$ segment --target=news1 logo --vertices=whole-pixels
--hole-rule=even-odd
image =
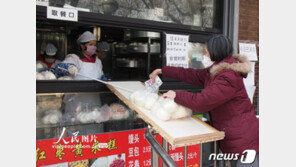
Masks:
[[[240,161],[242,162],[240,163],[250,163],[254,162],[256,155],[256,151],[254,150],[247,150],[243,151]]]
[[[209,159],[210,160],[238,160],[239,155],[237,152],[236,154],[232,153],[224,154],[225,153],[221,153],[217,154],[214,153],[210,154]],[[254,150],[246,150],[244,151],[243,151],[240,159],[241,163],[250,163],[254,162],[256,155],[256,151]]]

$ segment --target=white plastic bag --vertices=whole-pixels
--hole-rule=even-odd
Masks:
[[[173,99],[160,97],[157,93],[152,93],[147,90],[141,90],[131,94],[130,99],[136,106],[144,108],[148,110],[159,119],[165,121],[171,120],[174,119],[178,119],[191,116],[192,113],[191,110],[174,102],[174,100]]]
[[[133,103],[140,107],[144,107],[145,106],[146,98],[150,92],[149,92],[145,89],[143,90],[137,91],[131,94],[130,99]]]

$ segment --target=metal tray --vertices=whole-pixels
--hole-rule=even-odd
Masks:
[[[137,46],[128,46],[128,50],[129,52],[138,53],[148,53],[148,45],[139,45]],[[150,45],[150,53],[160,53],[160,45]]]
[[[116,65],[119,67],[123,67],[136,68],[140,68],[145,66],[143,63],[137,60],[121,59],[116,59]]]
[[[152,38],[155,39],[160,38],[160,33],[156,32],[140,31],[132,31],[131,34],[131,38],[146,38],[144,37],[148,38]]]
[[[138,45],[136,46],[128,46],[128,50],[131,52],[138,53],[148,53],[148,45]]]

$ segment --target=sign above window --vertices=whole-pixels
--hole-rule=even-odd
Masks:
[[[64,20],[69,21],[73,21],[77,22],[78,20],[78,11],[75,9],[70,9],[54,7],[48,6],[47,9],[47,18],[49,19]]]

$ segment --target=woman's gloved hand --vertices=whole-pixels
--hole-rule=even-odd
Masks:
[[[105,75],[102,75],[100,79],[104,81],[107,81],[107,79]]]
[[[68,71],[71,75],[76,76],[78,72],[78,71],[77,67],[73,65],[72,65],[68,67]]]
[[[161,69],[157,69],[153,71],[149,76],[149,77],[152,82],[152,85],[155,81],[155,79],[158,74],[162,74],[162,70]]]

